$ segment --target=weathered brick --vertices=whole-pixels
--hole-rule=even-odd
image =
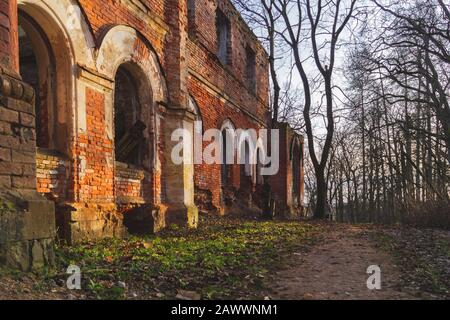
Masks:
[[[11,123],[3,121],[0,121],[0,134],[6,135],[10,135],[14,132],[12,132]]]
[[[16,163],[22,163],[33,164],[36,162],[35,158],[35,154],[34,152],[20,151],[16,150],[12,150],[12,161]]]
[[[4,161],[0,162],[0,175],[10,174],[11,175],[22,175],[22,167],[20,164],[9,162],[2,162]]]
[[[12,179],[12,187],[20,189],[35,189],[36,187],[36,178],[33,176],[29,176],[17,177],[13,176]]]
[[[9,135],[0,135],[0,147],[14,148],[15,149],[19,148],[20,144],[20,140],[18,137]]]
[[[11,188],[11,177],[8,175],[0,175],[0,188],[7,188],[7,189]]]
[[[31,115],[27,113],[21,112],[20,115],[20,123],[25,126],[30,127],[35,127],[35,119],[34,115]]]
[[[0,161],[10,162],[11,160],[11,149],[7,148],[1,148],[0,146]]]
[[[0,106],[0,120],[2,121],[14,123],[18,123],[19,121],[19,114],[17,111],[11,110],[7,108]]]

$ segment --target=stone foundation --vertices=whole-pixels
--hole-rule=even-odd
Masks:
[[[0,210],[0,263],[24,271],[37,270],[54,265],[54,255],[53,248],[55,233],[54,204],[42,198],[39,194],[31,192],[22,193],[14,192],[1,193],[0,196],[2,207]]]
[[[115,237],[122,238],[127,234],[123,224],[123,215],[118,212],[116,205],[112,204],[66,204],[58,207],[56,217],[59,238],[69,244]]]
[[[54,203],[47,200],[36,192],[36,142],[34,114],[34,92],[32,88],[23,82],[10,70],[2,69],[0,64],[0,191],[0,263],[25,271],[40,269],[52,266],[54,261],[53,243],[55,235],[55,226]]]

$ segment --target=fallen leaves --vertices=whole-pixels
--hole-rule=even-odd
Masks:
[[[442,299],[450,299],[450,232],[441,230],[431,229],[420,229],[404,227],[405,228],[387,229],[381,229],[375,233],[375,240],[380,246],[394,255],[397,261],[397,265],[402,269],[404,288],[412,291],[416,291],[421,298]]]
[[[264,298],[265,283],[269,281],[273,270],[278,270],[293,251],[300,254],[309,247],[320,233],[320,226],[305,223],[263,222],[222,218],[212,218],[202,221],[200,228],[195,231],[178,228],[171,228],[160,236],[136,237],[126,240],[112,239],[70,247],[62,247],[58,249],[57,255],[60,268],[64,269],[69,260],[83,270],[103,270],[99,272],[84,274],[86,283],[89,283],[87,293],[98,299],[107,298],[123,298],[130,288],[130,299],[133,292],[143,296],[171,298],[199,298],[195,293],[206,299]],[[128,284],[126,288],[116,285],[123,282]]]

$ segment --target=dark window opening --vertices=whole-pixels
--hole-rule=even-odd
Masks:
[[[254,51],[251,48],[247,47],[246,52],[246,63],[245,76],[247,84],[249,89],[252,93],[256,93],[256,55]]]
[[[114,112],[115,144],[115,152],[117,161],[138,166],[142,165],[142,154],[144,139],[143,133],[147,126],[140,120],[140,106],[137,86],[136,81],[123,64],[118,70],[115,79]]]
[[[222,11],[218,10],[217,9],[216,24],[217,35],[218,45],[218,50],[217,54],[220,61],[224,64],[230,64],[231,36],[231,27],[230,23],[228,19]]]
[[[32,86],[35,91],[35,103],[36,141],[37,147],[46,148],[50,148],[50,134],[48,126],[50,121],[49,112],[52,112],[53,99],[55,99],[55,74],[54,59],[47,39],[43,32],[36,23],[29,17],[19,12],[19,63],[20,73],[24,82]]]
[[[232,136],[226,128],[222,132],[222,149],[221,147],[222,155],[221,176],[222,183],[222,187],[227,187],[231,185],[232,164],[228,164],[228,158],[232,155],[228,155],[227,145],[228,143],[232,143],[230,139],[232,138]]]
[[[257,164],[256,175],[257,175],[256,179],[256,183],[259,185],[263,185],[264,181],[264,177],[262,175],[262,170],[264,166],[262,162],[262,152],[258,147],[257,156]]]
[[[293,169],[292,176],[292,189],[294,202],[297,206],[299,204],[300,182],[301,157],[301,154],[299,144],[294,142],[294,147],[292,153],[292,171]]]
[[[196,5],[195,0],[188,0],[188,29],[189,31],[193,31],[195,28],[195,7]]]
[[[250,158],[250,149],[248,141],[245,141],[243,146],[243,150],[241,152],[243,151],[244,160],[244,164],[241,164],[240,178],[241,180],[241,189],[244,190],[249,190],[250,187],[251,189],[252,181],[252,168]]]

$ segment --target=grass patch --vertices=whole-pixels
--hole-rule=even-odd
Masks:
[[[209,219],[203,222],[198,230],[190,231],[178,228],[174,228],[158,236],[136,237],[127,240],[107,239],[94,243],[86,243],[71,247],[57,247],[57,266],[62,272],[70,265],[76,265],[81,268],[83,275],[83,288],[89,295],[98,299],[119,299],[126,298],[130,291],[138,292],[140,297],[174,298],[180,289],[198,292],[205,299],[261,298],[274,271],[283,267],[287,263],[286,258],[290,253],[307,248],[315,242],[321,230],[321,226],[303,223],[262,222],[224,219]],[[117,284],[122,282],[122,288]]]

